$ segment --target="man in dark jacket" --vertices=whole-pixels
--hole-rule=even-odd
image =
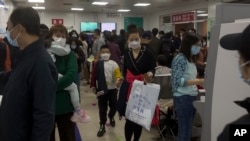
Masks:
[[[55,66],[51,58],[44,47],[43,41],[39,40],[39,33],[40,19],[37,11],[29,7],[19,7],[12,12],[7,23],[8,28],[7,37],[12,45],[18,46],[20,50],[17,55],[18,60],[13,70],[7,73],[4,72],[0,73],[0,82],[6,85],[0,110],[0,141],[48,141],[54,125],[55,109],[55,100],[57,80],[57,76],[58,74]]]
[[[118,38],[117,44],[119,45],[121,53],[121,56],[123,56],[125,49],[126,39],[126,35],[124,34],[126,34],[124,29],[121,29],[120,32],[120,36]]]
[[[171,68],[171,65],[172,61],[175,51],[173,44],[172,35],[172,33],[170,32],[166,33],[161,39],[161,44],[159,54],[164,55],[166,56],[167,60],[167,67]]]
[[[16,54],[19,50],[19,48],[17,47],[12,46],[8,41],[7,37],[3,38],[5,39],[0,39],[0,72],[6,71],[7,72],[12,70],[12,68],[14,68],[16,60]],[[5,85],[1,85],[0,83],[0,95],[3,95]]]
[[[150,45],[154,51],[154,54],[156,58],[159,54],[159,53],[161,42],[159,38],[157,38],[158,30],[159,29],[156,28],[152,29],[152,32],[153,36],[149,44],[150,44]]]

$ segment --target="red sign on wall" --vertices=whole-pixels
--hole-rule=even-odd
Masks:
[[[63,24],[63,19],[52,19],[52,24],[55,25],[59,24]]]
[[[172,15],[172,22],[174,23],[181,22],[185,22],[194,21],[195,17],[194,19],[195,14],[192,12],[188,12],[190,13],[185,13]]]

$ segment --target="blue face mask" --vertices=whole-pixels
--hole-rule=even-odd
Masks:
[[[191,49],[191,55],[196,55],[200,52],[200,48],[202,47],[195,45],[193,45]]]
[[[243,67],[250,63],[250,61],[247,62],[242,64],[239,64],[239,67],[240,77],[242,80],[243,81],[247,84],[250,85],[250,79],[247,79],[243,78],[242,72],[241,68],[242,70],[242,66]]]
[[[11,31],[7,30],[6,33],[6,37],[8,41],[11,45],[15,47],[19,47],[19,45],[17,41],[17,40],[20,35],[20,32],[13,41],[13,39],[11,39],[10,34],[15,28],[15,26]]]

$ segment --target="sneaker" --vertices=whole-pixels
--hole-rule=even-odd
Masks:
[[[84,123],[88,123],[90,120],[90,116],[88,116],[86,112],[82,110],[81,109],[79,113],[75,112],[74,113],[72,117],[71,116],[71,121],[74,122]]]
[[[97,134],[98,137],[102,137],[106,131],[105,132],[105,127],[102,123],[100,126],[100,128]]]
[[[111,127],[115,127],[115,121],[113,117],[112,119],[111,117],[110,122]]]

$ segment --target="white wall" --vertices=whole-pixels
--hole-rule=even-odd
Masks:
[[[49,26],[52,26],[51,19],[64,19],[64,25],[67,26],[73,26],[73,28],[79,32],[80,30],[80,24],[82,21],[99,22],[116,22],[117,24],[117,33],[118,31],[118,34],[120,29],[124,29],[124,17],[144,17],[144,15],[137,15],[127,14],[123,14],[119,17],[112,18],[107,16],[106,14],[87,13],[81,12],[41,12],[40,10],[39,15],[40,13],[41,22]],[[144,18],[144,26],[146,22]]]
[[[0,23],[0,36],[3,36],[3,34],[1,34],[1,33],[5,33],[6,29],[5,31],[7,24],[7,23],[9,16],[10,15],[12,11],[14,6],[13,7],[13,3],[9,0],[0,0],[2,1],[6,4],[7,8],[0,8],[0,16],[1,18]]]

